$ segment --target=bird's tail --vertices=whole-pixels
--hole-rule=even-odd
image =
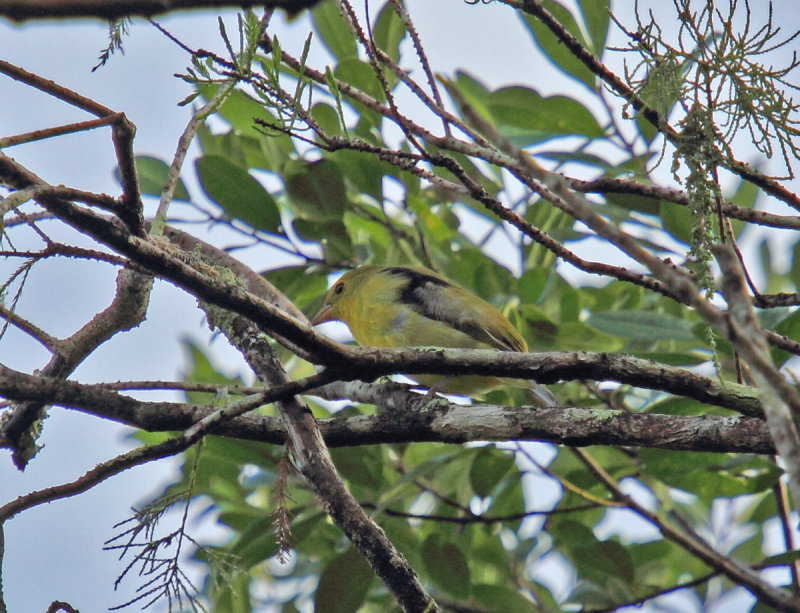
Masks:
[[[553,408],[558,406],[558,401],[548,388],[542,385],[532,381],[529,381],[529,386],[526,391],[529,398],[538,408]]]

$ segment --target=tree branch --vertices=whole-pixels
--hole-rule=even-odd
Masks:
[[[439,607],[420,582],[415,572],[403,555],[388,538],[383,530],[363,509],[347,488],[337,472],[311,411],[295,396],[275,404],[287,432],[287,439],[296,463],[326,513],[370,565],[373,571],[383,582],[402,609],[408,613],[438,613]],[[261,381],[271,385],[284,385],[288,383],[288,377],[263,332],[256,324],[241,315],[230,319],[229,313],[220,313],[218,308],[207,309],[210,321],[217,325],[240,352]]]
[[[266,401],[290,397],[326,382],[325,376],[318,374],[304,380],[276,386],[270,391],[256,397],[249,397],[232,402],[220,408],[213,408],[178,435],[158,444],[134,449],[102,463],[75,480],[64,484],[31,492],[5,504],[0,507],[0,524],[22,511],[44,503],[82,493],[106,479],[132,467],[157,459],[176,454],[186,449],[220,426],[256,408]],[[64,385],[72,382],[52,379]],[[0,372],[8,370],[0,364]]]
[[[400,384],[372,385],[360,383],[334,383],[314,391],[328,398],[345,397],[355,401],[376,404],[385,409],[377,415],[319,420],[319,428],[328,446],[334,447],[388,443],[425,442],[459,443],[483,440],[530,440],[577,446],[600,445],[625,445],[677,450],[754,453],[772,454],[774,449],[764,422],[756,417],[679,416],[577,408],[542,409],[488,405],[460,406],[439,398],[427,400]],[[217,410],[210,406],[171,402],[149,402],[135,399],[97,385],[88,385],[52,377],[28,375],[0,366],[0,393],[9,398],[57,405],[85,412],[151,432],[187,430]],[[259,415],[243,415],[218,424],[212,431],[216,435],[280,445],[286,443],[286,429],[277,418]],[[285,395],[307,391],[311,383],[301,379],[249,397],[241,406],[249,409],[268,404]],[[9,441],[0,439],[0,446],[9,446]]]
[[[657,528],[664,537],[674,542],[734,582],[751,592],[759,601],[774,607],[780,611],[795,612],[800,611],[800,600],[786,591],[771,585],[765,581],[753,570],[733,559],[720,554],[699,538],[684,533],[670,524],[656,512],[651,511],[623,492],[613,478],[583,450],[575,449],[574,453],[578,456],[615,499],[624,502],[628,508]]]
[[[70,337],[59,342],[55,352],[46,366],[41,369],[43,375],[65,378],[92,352],[100,345],[119,332],[126,331],[139,325],[145,316],[153,278],[125,268],[118,273],[116,294],[111,304]],[[18,468],[23,469],[37,450],[36,441],[38,434],[32,426],[43,417],[46,406],[36,401],[24,401],[17,406],[9,419],[0,427],[0,434],[9,441],[14,449],[13,459]]]
[[[334,365],[336,377],[353,380],[355,372],[362,378],[372,378],[392,374],[458,374],[471,373],[532,379],[543,384],[569,378],[610,379],[633,385],[649,385],[661,390],[694,398],[701,402],[724,406],[748,415],[760,415],[757,399],[732,392],[731,383],[724,387],[710,379],[684,370],[630,357],[603,353],[535,354],[487,351],[352,348],[344,346],[318,334],[281,309],[220,277],[216,271],[190,253],[168,249],[157,240],[133,236],[111,221],[57,198],[43,198],[43,205],[65,221],[147,268],[154,274],[170,280],[197,297],[245,316],[275,336],[303,349],[315,364]],[[602,221],[572,193],[568,192],[575,215],[616,240],[621,235],[637,256],[643,251],[628,237]],[[34,176],[0,152],[0,174],[26,188],[35,181]],[[662,269],[667,265],[646,253],[645,257],[655,259]],[[545,190],[555,201],[560,198]]]
[[[92,17],[105,20],[113,20],[128,16],[149,16],[189,9],[221,9],[227,7],[249,8],[254,6],[285,9],[291,16],[313,5],[320,0],[0,0],[0,15],[15,20]]]
[[[788,477],[789,490],[796,508],[800,507],[800,436],[798,432],[796,417],[800,412],[800,395],[773,364],[769,349],[757,320],[747,293],[739,261],[731,248],[715,244],[714,251],[722,273],[721,289],[728,306],[729,334],[743,359],[751,368],[753,378],[759,390],[767,422],[778,452],[784,462]]]
[[[657,111],[647,105],[642,98],[588,50],[537,0],[500,0],[506,4],[531,15],[540,20],[567,49],[592,72],[628,103],[648,121],[652,124],[671,142],[675,142],[678,136],[675,130],[669,126]],[[720,163],[727,169],[755,185],[796,210],[800,210],[800,197],[776,181],[758,172],[745,163],[732,159],[725,159]]]
[[[573,178],[567,179],[572,188],[578,191],[586,193],[617,194],[634,194],[657,200],[663,200],[684,206],[688,204],[688,196],[683,190],[642,183],[637,181],[610,177],[602,177],[594,180],[581,180]],[[750,208],[743,207],[723,200],[720,204],[721,212],[728,217],[750,223],[771,227],[796,230],[800,229],[800,216],[779,215]]]
[[[117,210],[119,217],[133,233],[140,236],[144,234],[142,206],[134,159],[133,142],[135,127],[125,116],[78,93],[0,59],[0,72],[14,79],[46,93],[98,117],[108,119],[112,129],[111,134],[119,169],[120,180],[123,190],[120,205]],[[37,185],[44,185],[44,181],[37,181]],[[54,6],[60,3],[52,2]]]

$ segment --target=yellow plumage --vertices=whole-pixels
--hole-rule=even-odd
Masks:
[[[324,305],[311,323],[316,324],[337,319],[348,325],[356,342],[364,346],[391,347],[408,347],[431,346],[459,348],[495,349],[507,351],[528,351],[525,340],[500,311],[460,286],[432,271],[421,267],[381,266],[365,265],[344,274],[326,294]],[[466,395],[478,395],[502,386],[529,387],[530,382],[475,375],[451,377],[425,375],[413,377],[421,384],[446,393]],[[555,404],[555,399],[545,390],[536,390],[540,404]]]

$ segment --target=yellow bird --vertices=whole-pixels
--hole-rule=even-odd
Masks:
[[[418,267],[365,265],[345,273],[326,293],[324,305],[312,321],[312,325],[335,320],[345,322],[358,345],[381,347],[409,347],[432,346],[455,348],[471,348],[526,352],[527,344],[520,334],[500,311],[457,284],[426,268]],[[523,387],[531,390],[540,406],[556,406],[556,400],[546,388],[529,381],[476,375],[455,376],[419,375],[413,378],[424,386],[449,394],[476,396],[504,386]]]

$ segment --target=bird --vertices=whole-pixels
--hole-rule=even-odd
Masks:
[[[348,326],[355,341],[362,346],[385,347],[430,347],[492,349],[507,351],[526,352],[528,348],[525,339],[499,310],[458,284],[424,267],[363,265],[343,274],[326,293],[322,307],[310,323],[315,325],[330,321],[342,321]],[[490,391],[507,386],[528,388],[532,393],[532,400],[542,407],[556,406],[556,400],[549,390],[531,381],[476,375],[414,375],[414,379],[424,387],[447,394],[479,397]]]

